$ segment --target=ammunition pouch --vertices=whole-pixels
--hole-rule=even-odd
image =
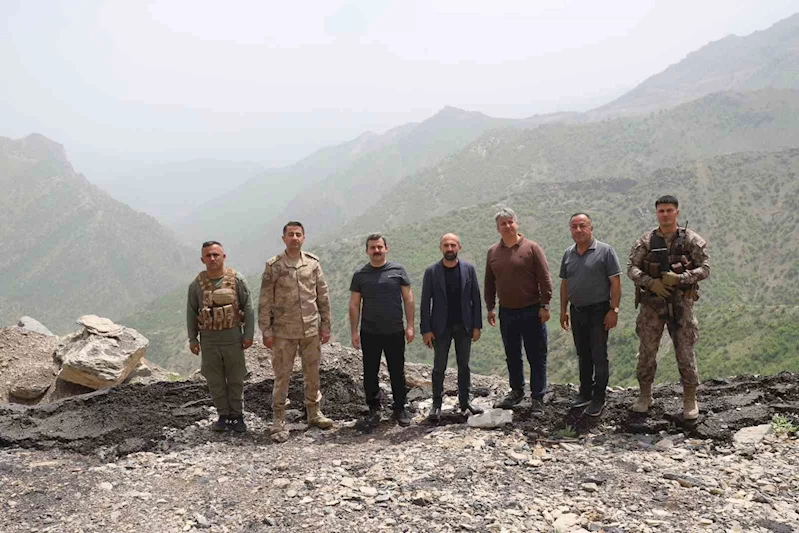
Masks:
[[[221,286],[216,289],[208,277],[207,272],[201,272],[197,279],[202,289],[202,306],[197,317],[199,330],[204,331],[219,331],[239,327],[244,323],[244,314],[239,308],[237,296],[235,270],[231,269],[225,269]]]

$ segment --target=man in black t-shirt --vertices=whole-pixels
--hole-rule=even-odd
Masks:
[[[394,417],[398,424],[408,427],[410,419],[405,409],[406,391],[404,371],[405,342],[410,343],[414,338],[414,305],[409,276],[402,265],[387,261],[386,256],[389,249],[384,237],[379,234],[371,234],[366,239],[366,251],[370,261],[354,273],[350,287],[351,295],[349,307],[352,346],[363,351],[364,389],[370,412],[370,422],[378,422],[381,402],[378,375],[382,353],[385,353],[392,388]],[[403,324],[403,306],[405,311],[406,324]]]

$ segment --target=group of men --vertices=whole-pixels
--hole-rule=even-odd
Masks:
[[[710,275],[706,243],[698,234],[678,225],[679,205],[674,196],[660,196],[655,205],[659,226],[641,236],[632,247],[626,273],[635,283],[639,348],[637,370],[640,392],[631,410],[644,414],[651,407],[658,348],[665,326],[672,339],[684,392],[684,420],[696,420],[699,411],[696,396],[698,381],[694,345],[699,335],[692,305],[698,298],[698,282]],[[282,228],[285,251],[268,260],[263,272],[257,318],[265,346],[271,350],[274,374],[272,439],[280,443],[288,439],[285,417],[289,379],[298,352],[302,364],[307,423],[327,430],[334,423],[321,412],[320,374],[321,345],[331,338],[331,310],[327,284],[318,258],[302,249],[306,231],[299,221],[290,221]],[[483,293],[490,327],[499,321],[511,390],[493,407],[510,409],[526,398],[522,350],[530,366],[530,398],[533,411],[542,411],[547,382],[547,331],[553,287],[544,250],[521,233],[515,211],[505,207],[494,216],[500,240],[487,251]],[[208,241],[202,244],[202,261],[206,267],[189,286],[187,316],[190,350],[202,356],[201,368],[219,416],[212,430],[246,432],[243,416],[243,384],[246,373],[244,351],[253,343],[255,311],[245,278],[225,265],[225,253],[219,241]],[[405,346],[415,338],[415,308],[410,278],[403,265],[387,260],[388,242],[382,234],[370,234],[364,243],[369,261],[354,273],[350,286],[349,314],[352,346],[363,352],[363,386],[369,411],[367,423],[380,422],[382,395],[378,378],[381,359],[385,356],[391,384],[394,420],[403,427],[411,423],[406,407]],[[594,238],[591,216],[580,212],[571,216],[568,223],[574,244],[565,251],[560,266],[560,325],[572,332],[579,363],[580,389],[572,405],[595,417],[602,414],[610,372],[607,347],[609,331],[617,325],[621,296],[621,267],[613,247]],[[458,372],[458,402],[462,413],[480,414],[483,410],[470,401],[470,346],[481,338],[482,300],[475,267],[458,257],[462,245],[457,234],[447,233],[439,240],[442,259],[425,270],[422,287],[420,324],[423,343],[433,351],[431,423],[440,420],[444,391],[444,377],[450,349],[454,342]]]

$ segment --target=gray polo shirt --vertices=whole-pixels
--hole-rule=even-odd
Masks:
[[[565,251],[560,268],[560,278],[567,281],[567,294],[569,302],[576,306],[585,306],[610,301],[610,278],[621,274],[621,269],[618,258],[613,248],[609,245],[594,239],[586,252],[581,255],[577,252],[576,244],[571,246]]]

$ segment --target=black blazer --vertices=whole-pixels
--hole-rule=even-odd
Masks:
[[[426,268],[423,279],[421,302],[421,334],[432,332],[439,337],[446,330],[448,313],[446,285],[443,261],[442,260]],[[461,315],[465,329],[470,333],[475,329],[482,329],[482,306],[479,285],[474,265],[459,259],[461,285]]]

